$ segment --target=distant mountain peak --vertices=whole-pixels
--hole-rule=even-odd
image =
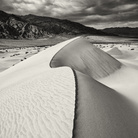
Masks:
[[[81,35],[85,34],[96,35],[108,35],[108,34],[96,29],[91,27],[87,27],[79,23],[70,21],[66,19],[62,20],[63,19],[58,19],[50,17],[41,16],[30,14],[22,16],[11,14],[6,13],[2,11],[0,11],[0,22],[3,22],[1,23],[0,24],[0,38],[11,38],[22,39],[27,38],[32,39],[37,38],[48,37],[52,35],[66,34],[69,35]]]

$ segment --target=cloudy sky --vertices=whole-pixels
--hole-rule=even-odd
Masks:
[[[20,14],[24,15],[27,14],[33,14],[58,18],[63,19],[67,19],[81,23],[85,25],[97,28],[116,27],[128,26],[131,27],[138,27],[138,0],[0,0],[0,10],[2,10],[9,13]]]

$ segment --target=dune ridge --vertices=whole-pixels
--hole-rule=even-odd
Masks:
[[[51,61],[50,66],[52,67],[56,67],[67,66],[79,71],[92,77],[96,79],[100,78],[105,77],[116,71],[117,69],[121,68],[122,64],[114,58],[109,55],[101,50],[97,48],[89,42],[82,38],[80,38],[70,43],[63,48],[55,55]]]
[[[12,66],[12,67],[0,73],[0,85],[1,83],[0,89],[4,88],[5,87],[12,86],[14,84],[19,83],[28,79],[29,78],[38,74],[41,72],[51,69],[49,65],[50,62],[55,54],[56,53],[66,45],[71,42],[79,38],[77,37],[63,42],[58,44],[43,51],[42,51],[38,54],[34,55],[26,60],[23,61],[17,64],[15,65],[17,66]],[[25,74],[26,75],[21,75],[21,74]]]
[[[74,116],[75,86],[74,76],[72,70],[68,67],[53,69],[52,70],[49,66],[50,61],[57,51],[59,50],[67,44],[78,38],[75,38],[70,40],[63,42],[57,45],[39,53],[20,63],[6,70],[0,74],[0,135],[1,138],[18,138],[16,137],[24,138],[28,137],[29,138],[33,137],[34,138],[45,138],[43,137],[52,138],[68,138],[72,137],[73,120]]]
[[[137,138],[138,136],[137,127],[138,129],[138,124],[136,120],[138,119],[138,111],[135,107],[132,99],[128,98],[124,93],[119,92],[114,89],[110,88],[110,84],[107,84],[112,80],[117,86],[117,81],[115,81],[113,76],[111,80],[107,78],[113,75],[117,73],[115,72],[123,71],[123,68],[128,68],[120,62],[99,49],[96,48],[92,45],[84,40],[80,38],[67,45],[55,54],[53,58],[50,63],[51,67],[57,67],[68,66],[72,68],[74,73],[76,83],[75,112],[73,132],[73,138],[86,138],[84,137],[91,138],[91,137],[98,138],[131,138],[129,137]],[[118,55],[122,55],[118,49],[111,51]],[[125,76],[123,74],[121,77]],[[121,86],[121,81],[120,84]]]
[[[138,126],[138,112],[137,105],[134,104],[134,100],[130,93],[133,86],[133,91],[136,92],[137,84],[137,75],[135,78],[135,84],[132,82],[129,89],[123,89],[128,83],[129,79],[134,77],[137,72],[133,70],[133,77],[131,73],[131,68],[128,72],[128,67],[123,65],[122,63],[108,54],[97,48],[82,38],[78,37],[58,44],[41,52],[14,66],[0,73],[0,125],[0,137],[5,138],[14,138],[19,137],[24,138],[28,137],[39,138],[83,138],[92,138],[90,137],[99,138],[138,138],[138,132],[137,130]],[[126,90],[130,95],[125,94],[125,90]],[[125,76],[129,73],[128,77]]]

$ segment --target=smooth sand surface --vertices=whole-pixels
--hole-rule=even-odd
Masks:
[[[76,100],[75,113],[73,133],[73,138],[85,138],[85,137],[89,138],[93,137],[94,138],[131,138],[129,137],[138,138],[138,122],[135,120],[138,120],[138,109],[136,105],[137,98],[138,96],[137,92],[138,88],[138,71],[132,68],[130,68],[122,64],[117,60],[113,58],[106,53],[96,48],[91,44],[80,38],[67,45],[56,54],[53,58],[51,62],[51,67],[56,67],[67,66],[71,67],[74,71],[75,76],[76,80]],[[121,51],[117,48],[113,48],[109,53],[113,55],[117,55],[125,57]],[[97,79],[98,81],[94,80]]]
[[[111,55],[121,55],[124,54],[120,51],[122,50],[120,50],[116,47],[113,47],[112,49],[107,52]]]
[[[74,130],[73,137],[76,138],[86,138],[84,137],[91,138],[132,138],[130,137],[137,138],[138,136],[138,122],[135,120],[138,120],[138,111],[128,99],[114,90],[102,84],[90,77],[77,71],[76,70],[76,75],[78,84],[77,101],[76,113]]]
[[[99,81],[105,85],[117,91],[121,94],[128,98],[132,103],[133,101],[133,103],[138,105],[138,98],[137,100],[138,94],[138,70],[134,68],[126,67],[128,66],[123,66],[122,68],[113,74],[112,74],[109,76],[105,78],[100,79]]]
[[[82,38],[80,38],[70,43],[65,47],[58,52],[53,58],[50,65],[53,67],[68,66],[85,74],[94,78],[99,78],[107,76],[115,71],[120,68],[121,68],[121,63],[114,58],[109,55],[98,48],[97,48],[89,42]]]

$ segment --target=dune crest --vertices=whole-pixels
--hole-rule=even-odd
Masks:
[[[91,138],[91,137],[98,138],[131,138],[129,137],[137,138],[138,136],[137,127],[138,129],[138,122],[136,121],[138,118],[138,111],[135,107],[133,103],[126,95],[115,90],[110,88],[110,84],[110,80],[115,82],[113,76],[112,80],[107,78],[115,74],[119,71],[123,71],[123,68],[128,68],[117,60],[106,53],[95,47],[93,45],[81,38],[70,43],[63,48],[55,55],[51,61],[51,67],[59,67],[66,66],[71,67],[74,71],[75,78],[76,84],[76,99],[75,114],[73,132],[73,138],[86,138],[84,137]],[[117,48],[112,51],[115,54],[119,55],[123,54]],[[100,79],[105,80],[104,84],[97,81],[95,81]],[[119,86],[120,85],[124,82],[120,82]],[[115,84],[117,85],[117,81]]]
[[[53,58],[50,64],[51,67],[56,67],[67,66],[72,68],[73,69],[81,72],[96,79],[100,78],[105,77],[116,71],[117,69],[121,68],[122,64],[114,58],[109,55],[103,51],[97,48],[89,42],[83,39],[84,38],[80,38],[70,43],[60,50]]]

